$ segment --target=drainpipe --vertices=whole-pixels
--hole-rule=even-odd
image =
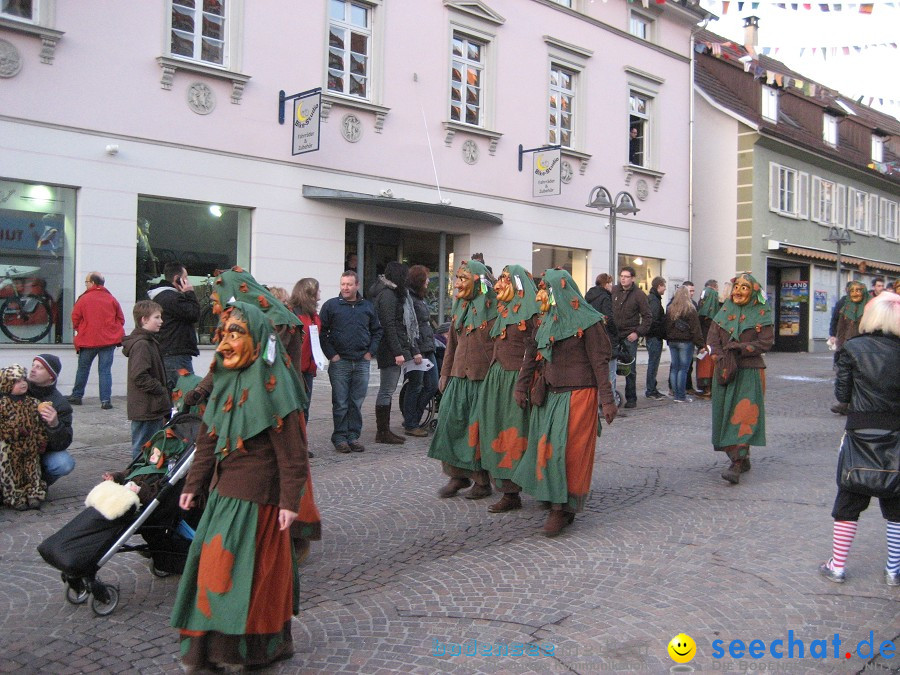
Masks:
[[[695,39],[696,33],[706,28],[710,20],[709,14],[703,21],[692,29],[690,36],[690,82],[689,89],[690,93],[689,108],[689,226],[688,279],[693,279],[693,219],[694,197],[694,178],[693,174],[694,164],[694,128],[695,124],[694,83],[696,58]]]

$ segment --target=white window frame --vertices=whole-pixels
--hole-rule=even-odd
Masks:
[[[652,168],[654,159],[652,150],[653,128],[653,110],[654,98],[641,90],[631,88],[629,92],[629,112],[628,125],[629,141],[632,126],[636,118],[642,124],[643,138],[642,149],[642,164],[632,164],[630,147],[629,145],[628,160],[629,165]],[[635,98],[645,100],[644,112],[635,109],[631,102]]]
[[[348,8],[358,7],[366,12],[367,22],[366,27],[359,27],[344,19],[334,19],[331,15],[332,0],[328,0],[328,30],[326,42],[326,61],[325,90],[328,94],[342,96],[358,100],[373,101],[374,67],[374,55],[376,43],[376,7],[372,3],[359,0],[338,0]],[[365,95],[349,92],[352,77],[350,62],[352,55],[350,47],[351,40],[349,36],[352,32],[366,36],[366,45],[365,62],[366,68],[365,81]],[[328,84],[331,72],[330,61],[331,51],[330,38],[331,32],[334,27],[345,32],[344,64],[341,72],[344,82],[341,90],[330,88]]]
[[[881,198],[879,212],[879,235],[883,238],[892,241],[898,240],[898,206],[897,202],[883,198]]]
[[[0,17],[13,21],[27,23],[37,25],[41,25],[41,5],[45,3],[40,0],[33,0],[32,7],[32,17],[24,17],[11,13],[0,10]]]
[[[578,109],[577,90],[579,78],[579,73],[570,67],[552,59],[549,65],[548,82],[548,129],[547,142],[551,145],[560,145],[565,148],[574,149],[577,145],[576,141],[578,137],[576,121],[576,113]],[[567,98],[569,102],[568,112],[570,124],[569,129],[569,143],[563,143],[563,127],[562,123],[563,103]],[[560,75],[566,75],[570,81],[567,89],[562,83],[562,78],[558,76],[554,85],[554,72]],[[556,124],[550,124],[550,117],[555,111],[556,117]],[[554,109],[554,100],[556,104]]]
[[[574,9],[575,0],[551,0],[555,3],[567,8]]]
[[[189,56],[181,54],[177,54],[172,51],[172,36],[173,30],[172,17],[179,0],[167,0],[166,39],[165,54],[170,58],[198,64],[211,68],[230,70],[237,69],[235,65],[235,44],[240,33],[240,27],[234,27],[235,22],[239,24],[244,12],[238,11],[243,3],[239,0],[221,0],[224,4],[224,10],[223,19],[224,25],[222,45],[222,63],[204,60],[201,55],[203,38],[202,32],[203,20],[203,5],[202,0],[196,0],[194,11],[196,12],[193,39],[193,54]]]
[[[489,55],[491,51],[492,42],[483,36],[461,28],[454,28],[450,37],[450,70],[447,75],[449,87],[447,93],[448,100],[447,117],[453,124],[460,124],[468,127],[485,128],[488,124],[488,86],[490,86],[488,67]],[[460,81],[461,88],[459,106],[460,110],[459,114],[461,119],[453,119],[453,91],[454,87],[453,76],[454,65],[460,63],[467,68],[471,66],[478,71],[478,122],[467,122],[465,94],[466,82]],[[460,58],[453,55],[453,46],[456,40],[479,45],[481,57],[479,61],[472,61],[465,57]]]
[[[874,236],[878,236],[879,230],[879,208],[879,199],[877,194],[869,193],[868,198],[867,216],[866,217],[867,233]]]
[[[872,134],[871,151],[871,158],[873,162],[882,163],[883,161],[884,138],[878,135]]]
[[[847,186],[840,184],[837,185],[836,200],[836,208],[835,221],[837,226],[840,227],[846,228],[847,224]]]
[[[628,31],[630,35],[642,40],[653,42],[655,38],[655,31],[656,23],[654,18],[641,12],[633,9],[629,11],[629,18]]]
[[[777,89],[765,85],[761,85],[761,113],[764,118],[772,122],[777,122],[778,118],[778,93]]]
[[[837,200],[837,185],[835,182],[823,179],[818,176],[812,176],[812,197],[811,220],[820,224],[830,226],[836,224]]]
[[[823,141],[827,144],[836,147],[838,144],[839,135],[838,128],[838,117],[827,114],[823,114]]]
[[[33,0],[32,11],[32,17],[28,18],[22,17],[9,13],[0,13],[0,28],[19,34],[31,36],[40,39],[41,43],[39,58],[41,63],[50,65],[54,63],[56,46],[65,32],[55,28],[56,8],[56,0]]]
[[[804,219],[808,218],[809,196],[809,174],[770,161],[769,170],[769,209],[783,216],[798,219]]]
[[[867,193],[849,186],[848,191],[848,207],[847,209],[848,219],[847,228],[863,234],[867,234],[868,207],[869,202]]]

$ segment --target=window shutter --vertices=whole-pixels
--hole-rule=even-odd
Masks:
[[[779,182],[780,176],[780,166],[774,163],[770,162],[770,169],[769,173],[770,179],[770,200],[769,207],[771,211],[779,212],[779,198],[780,186]]]
[[[817,176],[812,176],[812,210],[811,221],[822,223],[821,204],[821,184],[822,186],[821,178]]]
[[[847,227],[853,230],[857,229],[856,211],[857,201],[856,195],[857,191],[851,187],[847,187]]]
[[[880,216],[879,221],[879,236],[887,238],[892,237],[888,231],[888,205],[886,199],[882,198],[880,201],[880,207],[879,212]]]
[[[847,222],[846,218],[847,206],[847,188],[843,185],[837,185],[836,190],[836,216],[835,221],[838,226],[842,227],[846,227]]]
[[[799,176],[799,184],[797,193],[799,202],[798,207],[798,214],[801,219],[807,219],[809,216],[809,174],[800,171]]]
[[[879,199],[876,194],[871,194],[868,196],[869,202],[867,220],[867,229],[870,234],[877,235],[878,233],[878,209]]]

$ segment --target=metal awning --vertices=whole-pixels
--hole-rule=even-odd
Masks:
[[[789,245],[781,243],[779,248],[787,254],[814,260],[827,261],[832,263],[836,263],[836,253],[832,253],[815,249]],[[863,264],[867,267],[872,267],[889,272],[900,273],[900,265],[886,262],[871,260],[866,260],[862,258],[846,255],[842,253],[841,258],[842,263],[849,265],[854,265],[858,266]]]
[[[417,212],[478,221],[494,225],[503,225],[503,219],[501,214],[459,207],[441,203],[429,203],[388,196],[366,194],[307,185],[303,185],[302,193],[305,198],[337,202],[353,205],[374,207]]]

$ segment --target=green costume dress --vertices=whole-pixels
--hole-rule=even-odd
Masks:
[[[472,477],[480,484],[488,480],[481,463],[481,449],[478,419],[479,399],[490,358],[491,347],[490,332],[497,315],[496,294],[486,282],[489,270],[477,260],[462,262],[461,268],[466,268],[473,276],[474,286],[472,299],[457,298],[454,302],[447,351],[440,375],[450,377],[441,399],[438,425],[430,445],[428,456],[441,461],[446,474],[452,477]],[[465,362],[468,357],[476,367],[470,370]]]
[[[727,350],[733,350],[737,358],[737,371],[733,380],[725,386],[719,384],[717,376],[713,378],[712,402],[712,444],[716,450],[738,453],[737,457],[742,459],[748,455],[748,445],[766,446],[764,397],[765,389],[765,365],[762,355],[774,345],[773,311],[763,295],[759,284],[751,274],[740,274],[732,283],[743,277],[750,282],[753,289],[750,302],[740,307],[729,296],[716,316],[708,337],[713,356],[719,357]]]
[[[526,373],[542,362],[547,389],[546,401],[533,401],[529,422],[528,447],[513,475],[513,481],[538,500],[563,505],[564,510],[575,512],[581,510],[589,494],[597,439],[598,403],[613,404],[613,397],[607,369],[612,349],[604,325],[604,316],[585,301],[571,276],[563,270],[547,270],[541,285],[549,294],[550,308],[541,318],[534,343],[529,350],[518,387],[527,386],[530,380]]]
[[[861,320],[865,306],[870,298],[868,291],[864,284],[855,281],[848,284],[847,292],[847,297],[841,309],[838,319],[835,340],[835,346],[837,350],[841,349],[843,344],[849,339],[859,334],[859,324]],[[850,290],[857,286],[862,292],[862,299],[858,302],[853,302],[850,296]]]
[[[296,590],[296,573],[289,531],[278,529],[279,508],[295,510],[306,479],[307,460],[305,438],[299,427],[304,399],[302,386],[268,320],[256,306],[235,301],[232,317],[239,313],[246,320],[257,355],[253,363],[240,370],[226,369],[218,352],[213,365],[213,389],[203,417],[194,462],[183,490],[202,497],[211,481],[213,486],[189,553],[172,612],[172,626],[180,629],[182,660],[188,666],[206,667],[216,664],[263,665],[293,654],[290,625]]]
[[[505,267],[501,276],[508,273],[514,296],[507,304],[498,299],[498,315],[490,333],[494,343],[493,361],[482,385],[478,416],[482,466],[489,472],[496,487],[503,492],[518,492],[520,488],[511,482],[512,476],[527,447],[529,410],[520,408],[514,401],[514,391],[526,350],[527,341],[533,340],[534,323],[533,318],[540,310],[535,297],[537,290],[530,273],[518,264]]]

